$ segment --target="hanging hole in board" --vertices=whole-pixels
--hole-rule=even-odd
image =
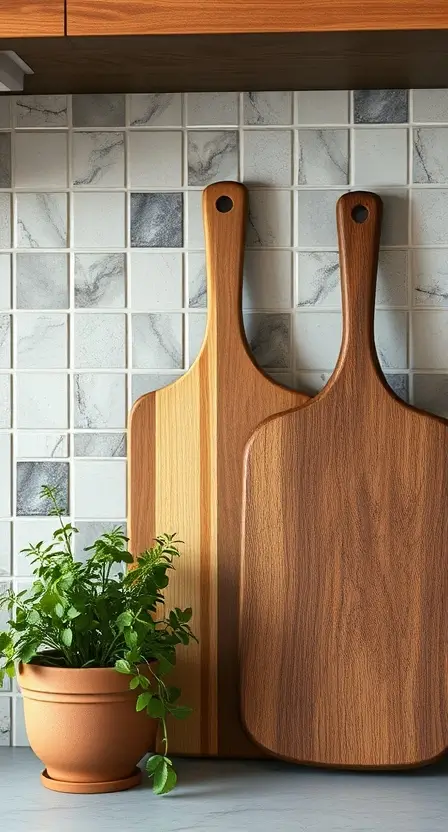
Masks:
[[[219,197],[216,201],[216,206],[217,210],[221,213],[226,213],[232,210],[233,206],[233,200],[229,197],[225,195]]]
[[[351,215],[353,219],[356,223],[361,224],[365,222],[368,217],[369,213],[368,209],[362,204],[357,204],[352,210]]]

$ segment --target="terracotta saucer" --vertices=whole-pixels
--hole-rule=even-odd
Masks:
[[[41,782],[45,788],[58,792],[78,794],[91,794],[113,792],[129,789],[140,784],[142,779],[142,771],[137,767],[134,772],[130,777],[117,780],[100,782],[80,783],[67,782],[50,778],[46,769],[42,771],[40,776]]]

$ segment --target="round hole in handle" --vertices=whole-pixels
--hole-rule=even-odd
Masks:
[[[353,208],[351,212],[352,219],[358,224],[364,223],[367,219],[369,215],[369,210],[365,206],[361,204],[356,204]]]
[[[223,195],[217,199],[215,204],[218,212],[223,213],[227,213],[233,209],[233,200],[229,196]]]

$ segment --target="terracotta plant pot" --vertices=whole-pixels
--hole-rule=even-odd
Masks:
[[[49,667],[21,663],[19,670],[19,682],[23,695],[26,728],[31,747],[46,767],[41,776],[44,785],[53,790],[74,793],[92,793],[118,791],[137,785],[142,779],[137,764],[144,754],[155,747],[157,721],[149,718],[145,712],[136,713],[135,708],[137,692],[129,690],[129,676],[117,672],[112,668],[77,669]]]

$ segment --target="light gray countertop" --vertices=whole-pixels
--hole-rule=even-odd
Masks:
[[[66,795],[45,790],[40,784],[39,775],[42,766],[29,749],[21,748],[0,749],[0,829],[4,832],[133,832],[188,832],[192,830],[246,832],[370,832],[446,832],[448,816],[448,761],[419,771],[378,773],[329,771],[291,766],[276,761],[256,762],[178,759],[179,786],[171,795],[155,798],[147,782],[135,790],[103,795]]]

